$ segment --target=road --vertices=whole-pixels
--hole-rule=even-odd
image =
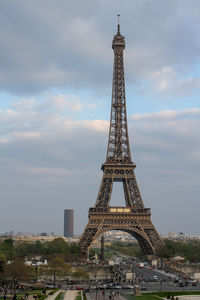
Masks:
[[[200,284],[197,284],[197,286],[192,286],[190,283],[188,286],[184,287],[179,287],[177,283],[174,283],[175,275],[166,273],[162,271],[158,270],[153,270],[153,269],[149,267],[145,267],[141,268],[135,264],[133,266],[133,271],[136,275],[136,277],[137,281],[132,284],[137,284],[141,287],[141,291],[143,292],[158,291],[164,291],[168,292],[177,291],[200,291]],[[118,290],[107,289],[105,290],[106,294],[105,299],[106,300],[108,295],[112,294],[112,291],[118,292],[121,294],[133,293],[133,289],[124,289],[125,285],[127,286],[127,283],[121,282],[120,285],[123,288]],[[96,299],[97,294],[104,300],[101,296],[102,290],[95,291],[95,290],[91,292],[91,295],[94,295],[92,299]],[[127,269],[126,268],[126,264],[121,264],[120,267],[123,270]],[[153,281],[153,276],[154,276],[156,275],[158,279],[157,281]]]
[[[142,290],[149,291],[196,291],[200,290],[200,286],[198,283],[197,286],[192,286],[190,283],[188,286],[184,287],[179,287],[177,283],[174,283],[175,275],[169,274],[162,271],[157,270],[153,270],[153,269],[149,267],[145,267],[141,268],[135,264],[133,266],[133,271],[136,275],[137,283],[141,286]],[[157,281],[153,281],[153,276],[156,275],[158,279]]]
[[[133,265],[133,271],[136,275],[137,280],[140,282],[142,281],[147,282],[153,282],[153,276],[157,276],[158,277],[158,281],[166,282],[170,282],[174,281],[174,275],[173,277],[168,274],[164,272],[158,271],[160,270],[155,270],[150,267],[144,267],[142,268],[136,265]]]
[[[136,265],[135,263],[130,267],[130,264],[123,263],[119,265],[120,270],[125,272],[128,271],[130,272],[130,269],[136,274],[136,280],[134,283],[130,283],[130,285],[138,284],[141,288],[141,292],[160,291],[164,291],[168,292],[177,291],[200,291],[200,284],[197,284],[197,286],[193,286],[190,284],[185,287],[179,287],[177,283],[174,283],[175,275],[171,274],[158,270],[154,270],[150,267],[144,267],[142,268]],[[83,284],[79,284],[79,287],[86,289],[84,290],[90,289],[90,293],[92,296],[92,300],[96,299],[96,295],[98,295],[98,300],[109,300],[109,296],[113,291],[117,293],[118,292],[121,294],[133,293],[133,288],[127,288],[128,284],[122,281],[116,284],[122,287],[121,289],[111,289],[101,289],[95,290],[96,286],[104,285],[99,282],[95,283],[94,282],[89,285],[87,283]],[[157,280],[153,282],[153,276],[157,275]],[[65,286],[64,288],[68,289],[72,289],[72,286]],[[102,293],[104,290],[105,294],[103,296]],[[74,289],[77,287],[74,285]]]

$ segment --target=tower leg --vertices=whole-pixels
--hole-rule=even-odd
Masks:
[[[98,228],[94,227],[90,227],[90,220],[84,231],[79,241],[79,245],[81,246],[81,253],[84,258],[87,259],[89,255],[89,250],[92,243],[96,238],[97,232],[98,232]]]

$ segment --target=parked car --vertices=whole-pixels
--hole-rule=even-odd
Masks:
[[[193,286],[197,286],[197,281],[195,280],[190,280],[187,282]]]
[[[179,281],[179,282],[178,286],[181,287],[185,287],[185,282],[183,281]]]
[[[158,276],[157,275],[153,275],[153,279],[154,281],[158,281]]]
[[[120,289],[123,288],[119,285],[114,285],[113,288],[116,289]]]

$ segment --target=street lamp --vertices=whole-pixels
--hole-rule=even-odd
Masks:
[[[35,274],[36,278],[35,276],[35,281],[37,284],[38,278],[38,266],[36,262],[35,270]]]
[[[96,263],[94,263],[95,269],[95,276],[96,290],[96,300],[97,300],[97,282],[96,278],[97,274],[96,265],[97,267]]]
[[[54,283],[54,287],[55,289],[56,281],[56,270],[55,265],[55,261],[54,259],[53,268],[53,277]]]
[[[160,293],[162,290],[162,278],[160,281]]]

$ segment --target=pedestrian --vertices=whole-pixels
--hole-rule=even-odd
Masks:
[[[14,295],[12,299],[12,300],[16,300],[17,298],[16,293],[14,293]]]

